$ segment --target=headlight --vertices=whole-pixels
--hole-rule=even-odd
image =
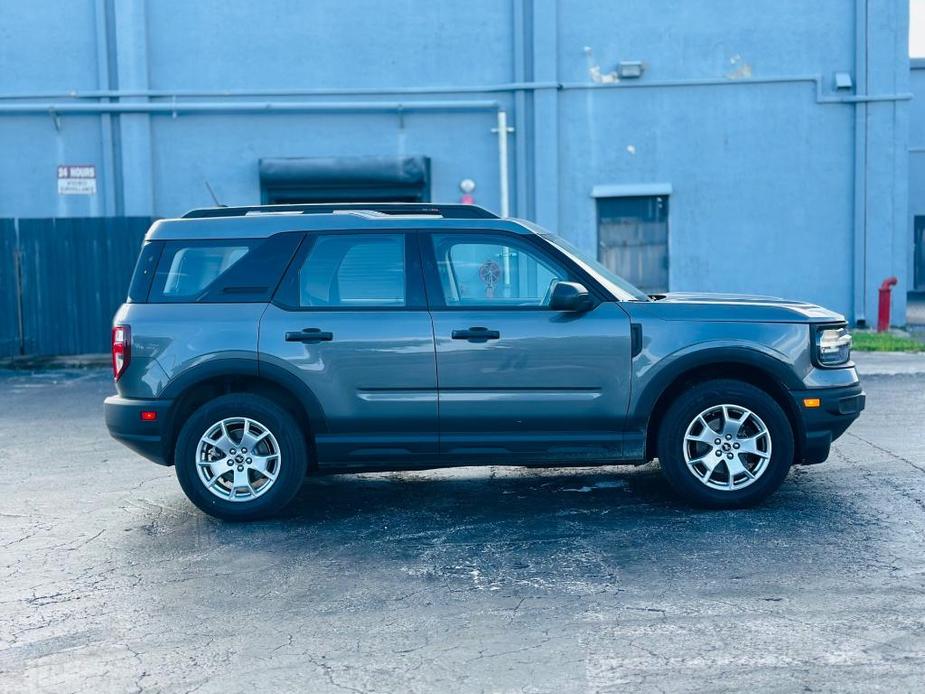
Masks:
[[[849,362],[852,342],[851,336],[844,327],[836,328],[821,329],[817,331],[815,344],[816,356],[819,365],[829,367],[842,365]]]

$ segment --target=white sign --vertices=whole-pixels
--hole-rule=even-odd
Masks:
[[[97,191],[96,170],[95,165],[58,165],[57,170],[58,195],[95,195]]]

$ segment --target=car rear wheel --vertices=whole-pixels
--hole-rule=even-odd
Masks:
[[[757,503],[775,491],[785,478],[794,459],[794,439],[791,425],[780,405],[767,393],[747,383],[724,379],[697,384],[680,395],[666,412],[658,436],[658,455],[664,475],[677,492],[695,504],[712,507],[740,507]]]
[[[177,440],[175,455],[176,473],[181,486],[190,500],[205,513],[227,520],[249,520],[269,516],[283,509],[298,492],[304,480],[306,465],[306,452],[304,439],[297,423],[288,412],[264,397],[247,394],[230,394],[214,399],[197,409],[182,428]]]

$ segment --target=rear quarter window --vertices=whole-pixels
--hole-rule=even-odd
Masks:
[[[163,249],[163,242],[157,241],[143,243],[131,280],[128,293],[128,301],[132,303],[142,303],[146,301],[150,290],[160,255]]]
[[[165,243],[159,259],[148,299],[150,303],[233,303],[269,301],[302,238],[302,233],[285,233],[262,239],[234,239],[182,241],[170,241]]]

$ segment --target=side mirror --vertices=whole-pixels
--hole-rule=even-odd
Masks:
[[[593,306],[593,301],[587,289],[580,283],[564,281],[559,281],[554,285],[551,296],[549,306],[550,310],[578,312],[582,312],[590,310]]]

